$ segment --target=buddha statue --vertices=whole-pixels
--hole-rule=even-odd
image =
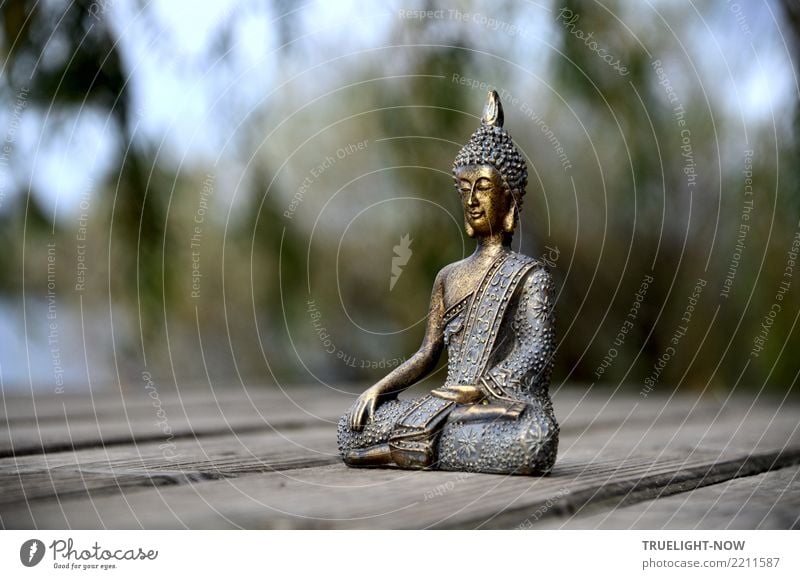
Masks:
[[[344,462],[351,467],[391,465],[402,468],[513,474],[548,474],[556,459],[559,430],[548,391],[554,348],[554,289],[551,275],[542,262],[510,249],[527,182],[526,163],[503,126],[503,109],[496,91],[490,91],[480,125],[454,160],[453,175],[462,203],[466,232],[477,241],[473,255],[444,267],[434,281],[424,338],[418,352],[360,395],[351,409],[338,422],[338,444]],[[420,398],[404,399],[397,395],[433,371],[444,348],[448,357],[446,382]]]

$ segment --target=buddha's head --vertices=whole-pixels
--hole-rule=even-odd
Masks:
[[[466,233],[471,237],[485,237],[501,232],[505,243],[510,243],[517,222],[527,181],[527,171],[524,159],[503,127],[504,116],[498,93],[490,90],[479,129],[474,132],[469,141],[458,154],[453,165],[453,173],[456,187],[460,194],[464,212]]]

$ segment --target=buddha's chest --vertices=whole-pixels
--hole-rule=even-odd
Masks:
[[[449,276],[445,284],[444,291],[444,299],[445,311],[450,311],[469,298],[479,286],[486,273],[485,267],[481,269],[471,268],[462,268]]]

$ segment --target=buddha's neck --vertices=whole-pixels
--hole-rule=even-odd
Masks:
[[[478,238],[476,248],[473,257],[481,259],[492,258],[498,255],[502,252],[509,249],[510,245],[507,241],[507,237],[502,233]]]

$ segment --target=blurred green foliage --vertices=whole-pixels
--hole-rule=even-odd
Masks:
[[[19,178],[0,206],[2,301],[15,311],[24,296],[43,296],[47,288],[46,244],[56,240],[60,311],[80,311],[96,329],[88,340],[62,315],[61,341],[80,341],[92,354],[89,366],[103,379],[133,380],[144,368],[173,381],[370,381],[378,378],[420,344],[432,278],[441,267],[470,253],[449,171],[453,157],[475,127],[485,94],[454,79],[473,79],[507,90],[506,125],[530,160],[530,181],[515,247],[535,256],[557,248],[559,343],[554,381],[621,382],[635,389],[657,372],[657,383],[723,391],[735,387],[788,389],[796,382],[800,280],[797,271],[759,356],[748,356],[776,297],[799,216],[798,109],[773,111],[777,123],[749,121],[720,100],[719,82],[738,88],[744,63],[725,61],[707,22],[737,31],[732,15],[714,4],[659,3],[658,11],[638,14],[618,3],[564,1],[542,11],[515,3],[458,2],[459,9],[507,25],[494,31],[487,20],[397,16],[398,6],[372,17],[389,21],[382,36],[353,52],[334,52],[352,26],[371,26],[353,11],[337,26],[307,34],[302,15],[287,3],[264,4],[274,17],[260,33],[275,39],[276,50],[227,84],[232,93],[268,66],[277,79],[254,106],[219,106],[205,121],[235,128],[215,155],[176,159],[140,128],[142,113],[132,88],[138,69],[126,54],[123,28],[97,16],[98,3],[13,0],[3,3],[2,99],[8,109],[23,86],[30,92],[28,107],[50,131],[58,131],[58,115],[79,115],[88,108],[104,112],[116,137],[113,165],[92,189],[87,290],[74,291],[76,218],[52,216],[38,193]],[[755,208],[729,297],[720,296],[742,222],[744,154],[752,148]],[[198,66],[209,76],[234,76],[224,67],[237,41],[235,16],[222,19]],[[686,113],[697,174],[696,186],[688,188],[681,130],[652,62],[661,59]],[[390,276],[394,247],[408,233],[413,254],[390,290]],[[787,4],[778,23],[797,53],[798,12]],[[620,343],[619,335],[646,275],[653,277],[634,323]],[[574,32],[588,33],[628,68],[623,76]],[[709,58],[734,69],[711,79],[703,77],[692,59]],[[572,168],[565,171],[538,118],[548,125],[568,155]],[[698,278],[707,282],[689,323],[681,322]],[[689,327],[663,371],[655,371],[681,325]],[[157,27],[158,11],[147,3],[134,3],[135,10]],[[77,365],[72,381],[90,379]],[[613,348],[613,362],[598,372]],[[561,11],[580,16],[570,24]],[[180,110],[179,101],[158,104]],[[34,298],[25,307],[44,307]],[[191,276],[195,262],[203,276]],[[414,9],[441,9],[432,3]]]

